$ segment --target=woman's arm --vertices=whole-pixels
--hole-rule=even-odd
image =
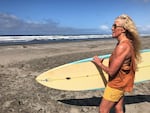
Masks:
[[[112,59],[109,66],[108,67],[106,66],[102,63],[103,61],[103,59],[101,59],[96,56],[94,56],[93,61],[94,62],[108,74],[111,76],[115,75],[120,68],[123,63],[125,59],[131,55],[130,48],[130,46],[128,44],[124,43],[118,45],[117,46],[114,50],[113,54]]]

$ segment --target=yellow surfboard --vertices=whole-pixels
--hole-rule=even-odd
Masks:
[[[86,59],[85,59],[77,61],[67,64],[51,69],[43,73],[36,78],[37,81],[41,84],[48,87],[61,90],[78,91],[84,90],[88,90],[103,89],[105,86],[107,82],[108,77],[107,74],[100,69],[92,62],[91,63],[92,58],[88,58]],[[142,56],[142,62],[139,66],[139,70],[136,73],[135,83],[141,82],[143,81],[150,80],[150,50],[143,50],[141,54]],[[110,55],[103,55],[105,56],[100,56],[101,58],[105,58],[104,63],[106,65],[108,65],[108,59]]]

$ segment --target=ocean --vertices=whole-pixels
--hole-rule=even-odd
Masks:
[[[37,37],[37,35],[33,36],[34,35],[30,36],[32,35],[27,36],[23,35],[23,36],[18,35],[20,36],[0,36],[0,45],[9,45],[24,44],[40,44],[45,43],[56,42],[60,42],[75,41],[88,40],[103,39],[110,39],[111,37],[111,35],[56,35],[42,36],[38,35]]]
[[[34,35],[36,36],[31,35],[27,36],[29,35],[21,35],[17,36],[0,36],[0,45],[10,45],[25,44],[38,44],[54,42],[62,42],[75,41],[88,40],[92,40],[107,39],[111,39],[112,37],[112,35],[52,35],[46,36]],[[140,36],[150,36],[150,34],[143,34]]]

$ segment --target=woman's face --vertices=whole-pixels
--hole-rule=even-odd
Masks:
[[[123,27],[123,23],[121,19],[116,19],[114,22],[113,26],[112,24],[112,37],[115,38],[119,37],[123,32],[125,32],[124,28]]]

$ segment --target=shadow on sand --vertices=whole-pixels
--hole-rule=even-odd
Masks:
[[[94,97],[90,98],[78,99],[72,99],[58,100],[60,102],[71,105],[82,106],[99,106],[99,102],[100,103],[102,98],[100,97]],[[132,96],[125,96],[124,107],[124,113],[125,111],[125,104],[133,104],[143,102],[150,102],[150,95],[136,95]],[[111,113],[114,113],[114,110],[112,109]]]

